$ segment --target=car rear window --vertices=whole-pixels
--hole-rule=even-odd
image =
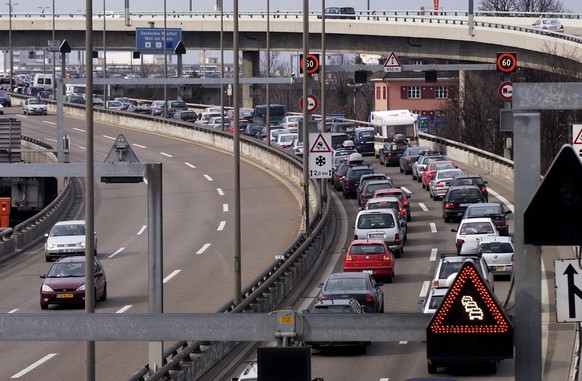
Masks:
[[[361,215],[358,221],[358,228],[363,229],[376,229],[395,228],[395,223],[392,214],[388,213],[379,213],[377,214],[367,214]]]
[[[458,190],[454,190],[452,191],[449,199],[452,200],[461,200],[480,199],[481,197],[481,192],[477,189],[462,189]]]
[[[482,253],[510,253],[514,251],[513,248],[510,243],[504,242],[493,242],[489,243],[482,243],[480,244],[480,248]]]
[[[354,170],[350,172],[349,177],[351,179],[358,179],[363,175],[369,173],[371,173],[371,170]]]
[[[385,250],[383,246],[379,244],[355,244],[357,245],[352,245],[350,250],[350,254],[381,254],[385,252]]]
[[[502,214],[501,207],[476,207],[474,208],[469,208],[467,214],[469,217],[486,216],[494,215],[498,215]]]
[[[376,190],[390,188],[395,188],[394,184],[391,182],[387,182],[371,184],[366,184],[365,194],[373,194]]]

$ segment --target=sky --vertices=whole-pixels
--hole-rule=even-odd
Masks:
[[[211,12],[219,0],[93,0],[93,13],[102,12],[104,2],[108,11],[124,11],[126,1],[129,3],[130,12],[144,11],[149,12],[164,12],[164,1],[166,1],[166,12],[179,11],[189,11],[192,5],[192,11]],[[371,10],[413,10],[418,9],[422,6],[426,9],[434,9],[433,0],[407,0],[405,8],[401,0],[325,0],[325,6],[351,6],[358,10],[366,10],[369,2]],[[55,12],[84,12],[86,1],[82,0],[67,1],[59,0],[10,0],[13,5],[13,13],[40,13],[43,9],[45,13],[52,13],[52,4],[55,3]],[[299,10],[303,8],[303,1],[297,0],[239,0],[239,12],[260,11],[265,11],[269,2],[270,11],[286,11]],[[469,0],[439,0],[439,8],[445,10],[454,10],[467,11]],[[582,0],[562,0],[562,4],[568,9],[576,13],[582,13]],[[310,11],[321,10],[323,1],[309,0]],[[233,0],[223,0],[225,12],[232,11]],[[8,13],[8,0],[1,7],[1,13]],[[478,9],[479,0],[474,0],[474,10]]]

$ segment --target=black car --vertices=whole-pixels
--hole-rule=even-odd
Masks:
[[[509,226],[507,222],[507,216],[512,213],[512,210],[506,209],[502,203],[496,202],[492,203],[486,202],[487,203],[470,204],[465,211],[462,219],[488,217],[492,219],[495,224],[500,236],[509,236]]]
[[[488,181],[484,181],[480,175],[476,174],[464,174],[466,175],[458,176],[454,177],[450,185],[476,185],[481,191],[487,203],[488,201],[488,190],[486,185]]]
[[[427,146],[409,146],[402,154],[399,159],[399,168],[401,173],[409,174],[412,173],[412,166],[417,160],[419,156],[423,153],[431,150],[431,148]]]
[[[356,19],[355,10],[353,7],[329,7],[325,9],[325,19]],[[318,18],[321,18],[321,15],[318,15]]]
[[[5,107],[11,107],[11,98],[10,94],[6,91],[0,91],[0,104]]]
[[[342,182],[342,192],[345,198],[356,197],[357,193],[357,189],[362,175],[374,173],[370,167],[366,166],[355,166],[348,168]]]
[[[179,110],[174,112],[173,117],[175,119],[194,123],[197,119],[197,115],[194,111],[188,110]]]
[[[356,150],[363,155],[366,154],[374,154],[374,136],[375,132],[373,127],[360,127],[355,129],[354,139],[353,139]]]
[[[379,153],[380,163],[386,166],[394,166],[399,165],[399,161],[404,152],[410,147],[406,142],[387,142],[380,148]]]
[[[469,185],[465,186],[451,186],[443,198],[442,203],[442,213],[444,222],[448,222],[454,219],[460,220],[467,209],[468,205],[475,203],[484,203],[485,199],[478,187],[474,185]]]
[[[392,189],[397,187],[391,179],[385,179],[383,180],[374,180],[366,182],[362,189],[358,194],[358,202],[359,206],[365,205],[366,202],[373,197],[376,191],[380,189]]]
[[[384,294],[381,288],[383,282],[376,282],[370,273],[359,272],[350,272],[346,273],[333,273],[329,275],[325,282],[318,284],[318,286],[321,290],[319,296],[319,300],[356,299],[364,309],[364,311],[370,313],[384,313]]]
[[[68,98],[68,102],[70,103],[77,104],[85,105],[85,99],[84,97],[79,95],[80,96],[71,96]]]

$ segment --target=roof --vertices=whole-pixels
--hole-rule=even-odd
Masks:
[[[499,242],[509,242],[513,243],[513,241],[512,237],[508,236],[483,236],[479,241],[480,243]]]
[[[57,225],[70,225],[81,224],[85,225],[85,220],[68,220],[64,221],[60,221],[54,224]]]
[[[357,239],[352,241],[351,241],[350,245],[363,244],[379,244],[384,245],[385,243],[385,241],[381,239]]]

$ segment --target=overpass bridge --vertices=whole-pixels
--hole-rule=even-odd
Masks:
[[[472,17],[462,12],[441,13],[437,15],[422,11],[377,11],[358,13],[355,20],[326,19],[326,52],[384,54],[392,51],[398,55],[494,63],[497,52],[510,50],[518,53],[519,65],[539,69],[549,66],[574,64],[576,69],[582,69],[582,59],[576,52],[582,44],[582,18],[576,14],[563,15],[562,22],[565,26],[566,34],[548,34],[529,28],[536,16],[524,15],[500,17],[478,12]],[[95,50],[103,47],[103,27],[106,32],[106,50],[134,51],[136,43],[136,28],[163,27],[166,20],[166,28],[181,28],[182,42],[187,50],[220,50],[220,31],[223,30],[223,46],[232,47],[233,15],[225,12],[222,23],[220,13],[174,12],[170,13],[130,13],[127,21],[124,17],[104,18],[95,14],[93,21],[93,39]],[[48,14],[12,14],[12,20],[6,15],[0,16],[0,48],[4,49],[10,45],[8,30],[12,30],[11,46],[26,49],[45,49],[45,41],[52,40],[53,29],[57,40],[66,39],[73,50],[83,50],[85,45],[86,17],[82,14],[58,14],[54,19]],[[253,67],[245,69],[245,73],[258,73],[259,52],[266,49],[268,15],[264,12],[239,13],[239,44],[243,54],[244,63]],[[272,12],[269,16],[269,33],[270,49],[274,51],[302,51],[303,15],[299,12]],[[310,14],[310,51],[321,51],[322,22],[316,14]]]

